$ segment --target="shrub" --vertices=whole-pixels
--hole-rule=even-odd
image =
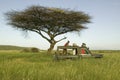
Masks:
[[[39,49],[37,48],[31,48],[31,52],[39,52]]]

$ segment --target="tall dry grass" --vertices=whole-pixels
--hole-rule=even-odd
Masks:
[[[106,53],[104,53],[104,58],[100,59],[90,58],[86,58],[74,60],[69,60],[53,61],[53,55],[49,55],[43,52],[41,53],[28,53],[10,52],[8,53],[4,52],[0,52],[0,80],[119,80],[120,72],[120,53],[115,53],[113,52],[112,54]]]

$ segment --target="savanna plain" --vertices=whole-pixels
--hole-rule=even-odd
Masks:
[[[93,58],[85,58],[72,60],[68,59],[66,60],[54,61],[53,58],[53,54],[47,54],[47,52],[45,51],[41,51],[37,53],[27,52],[22,52],[18,50],[0,50],[0,80],[120,80],[120,52],[118,49],[117,51],[113,50],[93,50],[92,53],[99,53],[104,55],[104,57],[99,59]]]

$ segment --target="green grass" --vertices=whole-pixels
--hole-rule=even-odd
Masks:
[[[53,61],[53,55],[49,55],[44,52],[38,53],[29,53],[11,52],[2,52],[4,51],[0,52],[0,80],[119,80],[120,72],[120,53],[119,51],[117,52],[112,51],[111,53],[104,52],[104,58],[100,59],[91,58],[87,58],[74,60],[69,60]],[[98,52],[99,54],[99,51]]]

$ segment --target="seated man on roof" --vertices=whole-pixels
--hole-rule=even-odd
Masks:
[[[82,43],[81,47],[86,48],[86,44],[84,43]]]
[[[91,54],[91,51],[90,53],[89,48],[87,48],[85,43],[82,43],[81,48],[81,54]]]
[[[70,41],[68,40],[64,45],[65,47],[69,46]],[[63,54],[67,54],[67,49],[63,49]]]
[[[73,55],[77,55],[78,52],[76,48],[74,48],[73,51]],[[80,47],[75,43],[73,43],[73,47]]]

